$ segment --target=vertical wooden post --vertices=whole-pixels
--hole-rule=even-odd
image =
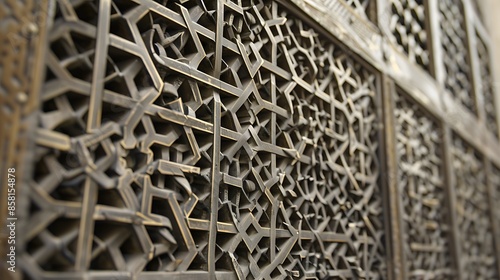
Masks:
[[[463,267],[459,257],[461,253],[460,246],[460,234],[458,230],[458,223],[456,215],[456,201],[455,180],[453,166],[453,156],[451,150],[453,144],[451,138],[451,129],[447,124],[443,124],[443,152],[445,168],[444,167],[445,177],[445,182],[447,202],[448,206],[451,226],[451,242],[450,246],[453,258],[454,265],[456,269],[456,279],[461,279]]]
[[[402,216],[402,208],[399,189],[398,188],[398,165],[396,152],[396,138],[394,114],[394,104],[393,95],[395,90],[393,81],[384,75],[383,84],[383,100],[384,122],[385,142],[384,140],[386,168],[384,185],[387,189],[387,194],[386,198],[388,202],[388,223],[390,226],[388,233],[391,246],[391,254],[389,263],[392,267],[393,279],[406,279],[406,270],[404,250],[402,241],[403,237]]]

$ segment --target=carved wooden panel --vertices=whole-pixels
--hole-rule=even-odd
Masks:
[[[498,275],[493,238],[493,230],[489,214],[488,191],[486,179],[486,173],[483,158],[477,151],[458,136],[454,135],[451,149],[452,155],[452,164],[456,197],[455,211],[457,216],[459,243],[461,253],[460,258],[463,274],[462,279],[496,279]]]
[[[396,42],[399,50],[407,54],[410,61],[418,64],[428,71],[430,61],[429,44],[430,34],[428,33],[426,8],[427,2],[420,0],[390,0],[392,12],[389,25],[389,26],[393,36],[391,40]]]
[[[494,204],[500,191],[500,143],[490,136],[498,133],[492,59],[495,55],[488,33],[471,11],[464,14],[463,4],[472,9],[471,1],[371,0],[42,0],[8,0],[0,3],[0,73],[1,167],[16,168],[17,221],[16,274],[0,269],[0,279],[427,279],[498,279],[499,211]],[[0,208],[5,229],[5,204],[3,199]],[[4,261],[5,230],[0,230]],[[0,185],[6,186],[4,170],[0,170]],[[463,105],[475,114],[460,114]]]
[[[252,4],[229,1],[59,1],[55,2],[53,24],[50,28],[41,111],[38,120],[35,171],[29,187],[30,227],[26,235],[28,249],[23,256],[25,273],[30,277],[59,275],[75,278],[87,273],[109,277],[207,277],[248,279],[301,278],[381,279],[386,275],[382,198],[378,181],[380,173],[378,132],[379,122],[376,100],[380,88],[378,75],[339,46],[274,1],[256,1]]]
[[[444,0],[438,2],[440,14],[440,18],[441,36],[440,36],[443,53],[442,59],[446,73],[444,84],[445,87],[456,99],[460,103],[472,112],[476,114],[476,107],[471,78],[471,70],[468,53],[467,30],[465,23],[465,17],[461,0]]]
[[[450,230],[449,215],[445,198],[445,187],[443,167],[443,142],[442,131],[436,120],[431,117],[418,104],[401,93],[397,93],[394,112],[396,120],[399,189],[403,208],[404,248],[410,279],[441,279],[453,277],[454,271],[452,265],[450,248],[451,244],[450,239],[451,235]]]

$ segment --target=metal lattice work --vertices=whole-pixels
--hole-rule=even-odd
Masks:
[[[488,192],[485,169],[482,157],[478,155],[477,151],[466,143],[459,136],[454,135],[451,150],[453,159],[452,164],[455,184],[456,200],[455,210],[457,215],[458,232],[461,255],[460,259],[463,270],[463,279],[494,279],[498,276],[492,230],[491,222],[489,213]]]
[[[488,129],[498,138],[498,128],[497,115],[495,103],[495,91],[493,85],[493,79],[491,71],[491,58],[487,46],[478,33],[476,33],[477,51],[478,56],[479,60],[481,81],[480,82],[480,91],[483,95],[484,99],[484,109],[486,113],[486,118],[485,122]]]
[[[152,1],[76,1],[58,0],[49,34],[49,51],[46,57],[46,76],[41,98],[43,102],[37,130],[36,170],[29,187],[30,210],[27,252],[23,256],[25,273],[31,277],[50,276],[52,271],[63,271],[70,278],[88,270],[110,278],[118,275],[175,277],[206,277],[215,274],[219,279],[322,278],[385,278],[385,266],[381,196],[379,187],[378,136],[379,118],[375,105],[378,76],[274,1],[257,1],[245,5],[230,1],[160,1],[161,6]]]
[[[444,84],[446,89],[452,93],[456,100],[472,112],[476,113],[476,107],[471,80],[471,72],[468,54],[467,34],[466,29],[465,22],[461,0],[444,0],[438,2],[440,13],[440,24],[442,36],[441,37],[441,43],[443,50],[443,62],[446,73]]]
[[[406,0],[402,1],[396,0],[391,0],[391,4],[392,14],[390,22],[390,29],[394,37],[390,38],[398,44],[398,49],[406,54],[411,62],[417,63],[425,69],[429,70],[429,62],[428,37],[426,22],[426,14],[425,1],[419,0]]]
[[[445,191],[442,156],[442,132],[435,120],[431,118],[413,101],[400,94],[396,94],[396,101],[395,110],[397,138],[397,150],[399,166],[399,186],[403,207],[404,247],[410,279],[442,279],[453,276],[450,248],[450,228],[445,197]]]

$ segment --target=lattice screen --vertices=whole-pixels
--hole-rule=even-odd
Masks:
[[[471,70],[468,45],[467,32],[467,28],[465,24],[465,18],[463,6],[461,0],[444,0],[438,2],[440,14],[440,29],[442,33],[441,39],[443,54],[443,63],[446,71],[445,82],[445,88],[452,93],[456,100],[473,113],[477,112],[473,85],[471,79]]]
[[[443,163],[443,134],[442,130],[434,119],[414,102],[401,94],[397,94],[395,108],[396,125],[397,151],[399,166],[399,185],[403,207],[404,247],[411,279],[419,279],[448,278],[453,276],[455,272],[451,260],[450,239],[451,235],[445,188],[445,181]]]
[[[452,162],[454,177],[454,182],[456,193],[456,204],[455,209],[457,217],[458,227],[460,258],[461,264],[463,267],[463,279],[494,279],[498,278],[497,264],[498,262],[495,255],[491,221],[489,212],[488,189],[484,162],[482,156],[470,146],[457,136],[454,136],[451,149],[452,155]]]
[[[410,61],[421,65],[424,69],[428,69],[430,61],[429,43],[428,39],[430,36],[426,21],[427,16],[426,11],[426,1],[410,0],[406,1],[395,0],[391,0],[391,7],[392,15],[390,19],[390,26],[393,36],[391,39],[397,43],[400,51],[406,53]]]
[[[476,3],[469,0],[422,1],[418,0],[157,0],[60,0],[24,1],[0,3],[0,53],[0,109],[3,160],[0,168],[16,168],[16,213],[12,216],[2,201],[2,220],[17,217],[15,273],[7,270],[4,259],[0,279],[495,279],[499,278],[500,228],[498,199],[500,194],[500,150],[494,57],[497,53]],[[10,234],[2,232],[2,256]],[[3,200],[13,187],[2,183]]]

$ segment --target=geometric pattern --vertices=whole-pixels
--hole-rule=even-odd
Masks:
[[[399,186],[403,208],[404,247],[410,279],[439,279],[451,277],[453,272],[449,241],[451,234],[445,198],[441,129],[436,123],[417,103],[397,93],[395,110],[397,138],[397,143],[396,147],[398,156]]]
[[[454,135],[452,139],[453,144],[451,148],[453,173],[454,175],[456,200],[455,210],[457,217],[458,231],[460,251],[460,260],[463,271],[462,279],[496,279],[498,276],[493,237],[493,230],[490,219],[488,197],[488,190],[484,165],[482,157],[468,144],[458,136]]]
[[[273,1],[135,1],[129,0],[77,1],[57,0],[48,32],[45,77],[41,94],[41,108],[36,129],[35,171],[29,183],[29,230],[23,234],[27,245],[20,265],[29,278],[72,277],[134,278],[155,277],[246,279],[386,279],[385,237],[380,185],[379,136],[380,118],[376,104],[380,86],[379,76],[338,45]]]
[[[427,31],[426,22],[425,3],[420,0],[411,0],[403,1],[391,0],[391,5],[392,15],[390,21],[390,28],[394,37],[390,37],[396,43],[399,50],[407,54],[410,61],[418,64],[428,71],[430,60],[428,46],[428,39],[429,35]]]
[[[461,0],[444,0],[438,2],[440,12],[441,44],[443,52],[443,62],[446,74],[444,85],[447,90],[452,94],[455,99],[475,115],[477,111],[471,78],[471,71],[468,54],[467,34],[463,9],[463,5]]]
[[[499,133],[498,128],[497,115],[495,103],[495,92],[493,84],[494,79],[493,78],[491,68],[491,57],[489,54],[488,48],[486,44],[481,37],[477,31],[476,34],[476,48],[480,67],[479,72],[481,79],[480,84],[480,88],[479,92],[483,94],[484,102],[484,109],[486,113],[486,117],[485,124],[489,131],[497,138]]]

